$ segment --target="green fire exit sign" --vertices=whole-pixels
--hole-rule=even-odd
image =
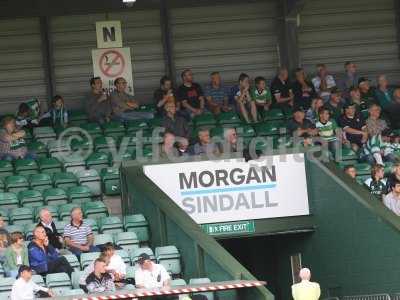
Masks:
[[[201,225],[202,229],[208,234],[217,236],[218,235],[228,235],[233,234],[250,233],[254,233],[255,231],[255,225],[253,220],[248,220],[250,221],[241,221],[225,223],[207,224],[205,224]]]

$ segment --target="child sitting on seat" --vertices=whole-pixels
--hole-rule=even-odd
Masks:
[[[257,115],[257,109],[254,101],[252,101],[250,94],[250,88],[249,75],[242,73],[239,77],[239,89],[235,95],[235,100],[237,104],[240,113],[246,123],[250,123],[250,119],[249,114],[250,114],[254,122],[258,122]]]
[[[255,87],[251,90],[250,94],[251,94],[252,101],[254,101],[257,109],[258,114],[260,115],[263,120],[265,117],[265,112],[269,110],[272,103],[272,97],[271,93],[267,87],[265,78],[260,76],[255,78]]]
[[[376,164],[372,166],[371,171],[371,177],[365,180],[364,184],[369,190],[371,194],[376,195],[380,197],[387,193],[386,185],[387,186],[386,180],[384,177],[384,169],[383,165],[377,164]]]
[[[15,118],[11,116],[5,116],[2,122],[2,129],[0,132],[0,160],[12,160],[20,158],[25,158],[29,156],[24,138],[26,134],[24,130],[17,129]]]
[[[52,100],[51,104],[52,106],[50,110],[42,116],[40,121],[40,125],[46,126],[50,126],[58,128],[63,128],[67,127],[68,123],[68,112],[65,108],[64,100],[62,96],[58,95],[56,95]]]
[[[21,103],[19,106],[16,118],[16,124],[19,128],[28,129],[32,129],[32,128],[37,126],[38,125],[38,121],[37,117],[35,117],[33,112],[29,105],[26,103]]]

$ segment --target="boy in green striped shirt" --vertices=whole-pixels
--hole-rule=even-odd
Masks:
[[[394,162],[396,161],[396,157],[393,153],[395,149],[395,144],[391,144],[390,141],[386,141],[387,137],[383,137],[379,134],[377,135],[370,136],[368,140],[364,145],[361,152],[361,159],[366,161],[371,164],[377,164],[384,165],[384,161]]]
[[[325,141],[328,143],[328,149],[332,152],[336,154],[336,152],[339,148],[340,145],[340,141],[338,140],[336,135],[336,131],[338,127],[334,119],[331,120],[330,110],[326,107],[323,107],[318,110],[319,119],[315,125],[318,131],[319,136]]]
[[[268,111],[272,103],[272,96],[270,90],[267,88],[266,83],[266,79],[263,77],[259,76],[255,78],[255,88],[251,89],[250,93],[251,99],[251,100],[255,102],[258,114],[264,119],[265,113],[267,111]]]

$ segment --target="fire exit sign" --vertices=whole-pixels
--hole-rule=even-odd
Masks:
[[[221,235],[241,234],[244,233],[254,233],[255,231],[255,224],[253,220],[248,220],[250,221],[243,221],[224,223],[209,224],[205,224],[201,225],[201,226],[205,233],[216,236]]]

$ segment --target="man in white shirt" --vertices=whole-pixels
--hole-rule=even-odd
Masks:
[[[171,281],[171,277],[163,266],[159,264],[152,262],[148,254],[142,253],[139,257],[138,264],[139,262],[139,268],[135,272],[135,279],[136,287],[144,289],[163,288],[169,288]]]
[[[125,278],[126,274],[126,265],[121,256],[116,253],[114,246],[112,243],[108,243],[103,246],[102,253],[109,259],[109,263],[107,266],[107,271],[113,274],[115,281],[121,281]]]
[[[294,300],[317,300],[320,298],[321,290],[320,292],[320,287],[318,283],[310,281],[311,277],[311,273],[309,269],[308,268],[304,268],[300,270],[299,277],[301,278],[301,282],[296,284],[292,285],[292,295]]]
[[[327,68],[325,64],[318,64],[317,67],[317,76],[311,80],[314,86],[316,91],[319,95],[324,101],[325,103],[328,102],[331,94],[331,90],[335,87],[336,87],[336,83],[333,76],[329,74],[328,73]]]
[[[396,179],[396,180],[393,181],[392,187],[392,191],[383,198],[384,205],[397,215],[400,216],[400,181]]]
[[[32,281],[32,270],[29,266],[23,265],[19,269],[18,274],[18,278],[13,284],[11,293],[10,298],[12,300],[31,300],[35,299],[35,293],[42,292],[44,296],[48,296],[52,297],[54,296],[53,292],[49,289],[38,285]]]

